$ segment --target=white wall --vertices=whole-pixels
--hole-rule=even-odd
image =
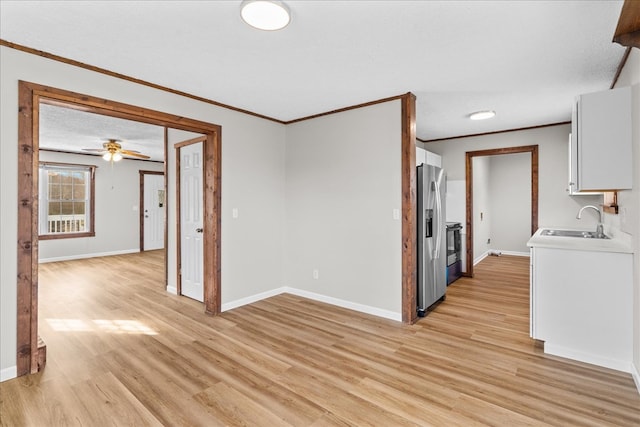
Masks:
[[[286,172],[286,213],[287,217],[285,266],[287,286],[345,302],[350,302],[381,310],[380,314],[401,319],[401,221],[393,218],[393,209],[401,209],[401,103],[396,100],[363,108],[292,124],[287,127]],[[313,279],[313,269],[318,269],[319,279]]]
[[[525,245],[531,236],[531,153],[516,153],[512,154],[490,156],[489,192],[490,196],[491,226],[491,240],[490,249],[506,253],[529,253],[529,248]]]
[[[97,166],[95,176],[95,237],[46,240],[39,241],[39,261],[44,262],[120,253],[139,252],[139,170],[163,171],[163,163],[124,159],[112,165],[98,156],[81,155],[41,151],[39,160],[56,162],[93,165]]]
[[[633,190],[621,191],[618,198],[618,202],[620,209],[620,216],[605,214],[605,223],[611,222],[620,224],[621,229],[632,236],[632,240],[635,251],[634,255],[633,302],[633,337],[633,354],[634,376],[638,390],[640,391],[640,219],[640,93],[640,49],[633,48],[617,82],[616,87],[632,86],[632,101],[633,169],[634,173],[633,182]]]
[[[473,244],[474,264],[485,256],[490,247],[488,240],[491,236],[492,225],[492,219],[490,195],[490,157],[473,157],[473,237]]]
[[[443,165],[450,180],[465,180],[465,155],[467,151],[529,145],[539,145],[539,227],[563,227],[595,229],[596,221],[585,216],[583,220],[577,220],[575,216],[581,207],[587,204],[593,204],[598,205],[602,203],[602,196],[568,196],[566,191],[568,180],[568,136],[570,132],[570,124],[533,129],[440,141],[426,144],[426,149],[442,155]]]
[[[0,46],[0,144],[2,151],[0,167],[0,372],[4,378],[16,370],[16,278],[17,252],[16,248],[17,220],[18,80],[24,80],[217,124],[222,126],[222,303],[283,286],[282,262],[284,227],[284,161],[285,127],[280,124],[151,88]],[[231,207],[239,207],[241,218],[234,223],[231,219]]]

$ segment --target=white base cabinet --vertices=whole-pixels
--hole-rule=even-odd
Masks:
[[[572,250],[538,247],[532,247],[531,252],[531,337],[544,341],[544,352],[626,372],[632,372],[632,255],[628,253]]]

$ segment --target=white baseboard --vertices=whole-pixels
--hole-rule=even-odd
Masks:
[[[286,292],[295,295],[311,299],[317,301],[364,313],[401,322],[402,320],[402,314],[387,310],[352,302],[307,291],[294,288],[286,287]]]
[[[222,311],[230,310],[244,305],[249,304],[274,296],[284,293],[287,293],[311,299],[317,301],[345,308],[364,313],[397,321],[402,321],[402,317],[401,313],[396,313],[391,311],[356,303],[315,293],[290,287],[283,287],[222,304]]]
[[[484,259],[489,255],[489,251],[487,251],[481,255],[480,256],[475,258],[473,264],[474,266],[481,262]]]
[[[620,371],[630,373],[632,373],[632,368],[633,364],[629,361],[626,361],[604,357],[561,346],[555,345],[546,341],[544,344],[544,351],[545,353],[595,365]]]
[[[178,295],[177,288],[178,287],[168,286],[167,285],[166,290],[167,292],[172,294],[174,295]]]
[[[39,259],[39,263],[45,263],[63,261],[101,257],[127,254],[136,253],[140,252],[139,249],[130,249],[126,250],[116,251],[96,253],[82,254],[68,256],[47,258],[43,259]]]
[[[281,294],[286,292],[285,287],[281,287],[268,291],[257,294],[226,303],[222,304],[221,310],[222,312],[226,311],[245,305],[249,304],[274,296]]]
[[[1,382],[12,379],[17,377],[17,366],[14,366],[0,370],[0,382]]]
[[[631,373],[635,383],[637,389],[639,394],[640,394],[640,372],[633,362],[631,365]]]
[[[497,254],[498,255],[516,256],[527,257],[531,256],[529,252],[507,251],[492,249],[485,252],[485,253],[474,259],[474,266],[476,265],[488,256]]]
[[[530,257],[530,252],[509,251],[498,250],[493,250],[493,252],[497,252],[502,254],[500,255],[517,256],[526,257]]]

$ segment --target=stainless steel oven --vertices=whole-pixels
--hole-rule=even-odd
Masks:
[[[461,250],[461,233],[462,227],[460,223],[456,222],[447,222],[446,225],[447,260],[447,285],[458,279],[462,273]]]

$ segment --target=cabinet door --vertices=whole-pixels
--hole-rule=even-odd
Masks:
[[[632,357],[632,333],[633,321],[632,300],[633,296],[632,281],[632,254],[539,248],[535,248],[534,259],[534,300],[535,338],[545,341],[545,352],[623,370]]]
[[[590,191],[631,189],[632,185],[631,98],[631,88],[627,87],[600,92],[582,95],[578,99],[572,135],[576,138],[577,183],[577,191]]]
[[[577,152],[578,152],[577,143],[577,138],[575,137],[576,133],[575,129],[569,136],[568,152],[569,164],[569,178],[567,190],[568,194],[572,196],[577,196],[602,195],[604,192],[582,191],[578,191]],[[573,122],[575,124],[575,117]]]

